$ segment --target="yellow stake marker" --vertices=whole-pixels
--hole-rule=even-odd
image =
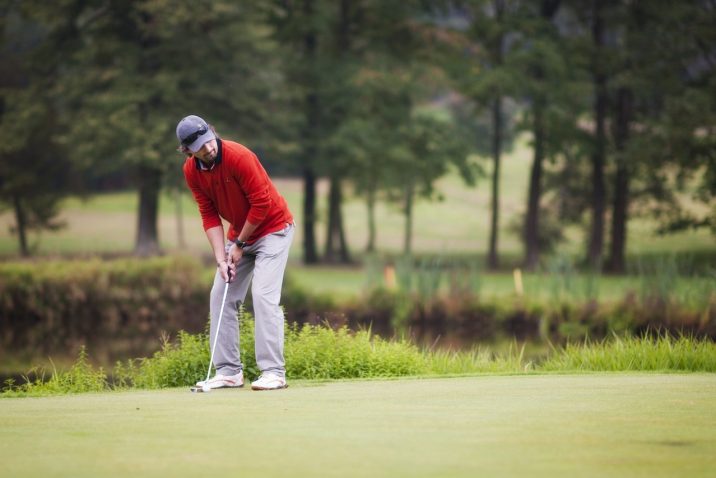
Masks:
[[[521,269],[517,268],[516,267],[513,271],[513,275],[515,287],[515,291],[518,296],[523,296],[524,292],[523,286],[522,275]]]
[[[395,289],[397,284],[395,267],[391,265],[386,265],[384,269],[384,279],[386,288],[391,289]]]

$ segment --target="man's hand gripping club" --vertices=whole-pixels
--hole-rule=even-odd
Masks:
[[[231,282],[235,279],[236,275],[236,266],[234,262],[230,262],[230,255],[228,260],[221,261],[218,265],[222,277],[225,282]]]

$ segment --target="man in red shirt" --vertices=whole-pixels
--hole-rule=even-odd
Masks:
[[[237,304],[244,301],[251,282],[255,321],[255,357],[262,376],[251,384],[254,391],[286,388],[284,356],[284,315],[279,305],[284,272],[294,232],[293,218],[285,200],[278,192],[255,154],[243,145],[218,138],[213,129],[200,117],[192,115],[182,119],[177,126],[176,133],[181,145],[181,150],[188,156],[183,167],[185,179],[197,202],[204,229],[217,262],[217,270],[211,294],[210,309],[211,322],[210,337],[212,348],[225,285],[229,282],[226,302],[214,356],[216,375],[206,382],[209,388],[243,387],[243,374],[238,341]],[[225,240],[221,217],[230,224]],[[202,381],[196,384],[201,387],[206,384]]]

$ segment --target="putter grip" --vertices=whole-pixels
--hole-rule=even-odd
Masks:
[[[217,266],[220,270],[222,262],[226,262],[227,264],[227,279],[226,283],[227,283],[231,282],[232,278],[232,272],[230,267],[230,263],[227,261],[224,261],[217,263]]]

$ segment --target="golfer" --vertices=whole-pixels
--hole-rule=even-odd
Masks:
[[[207,381],[198,382],[197,387],[207,385],[211,388],[242,387],[244,382],[238,339],[237,305],[244,301],[251,282],[255,321],[255,357],[262,375],[251,384],[253,390],[270,390],[286,388],[284,353],[284,315],[279,305],[284,272],[294,232],[293,218],[285,200],[278,192],[254,153],[239,143],[220,139],[212,128],[200,117],[192,115],[184,118],[177,124],[176,133],[181,145],[180,149],[188,156],[183,166],[185,179],[196,200],[206,234],[216,259],[217,268],[210,300],[210,339],[212,348],[222,302],[223,292],[228,281],[228,291],[214,357],[216,375]],[[228,231],[225,238],[221,217],[228,221]]]

